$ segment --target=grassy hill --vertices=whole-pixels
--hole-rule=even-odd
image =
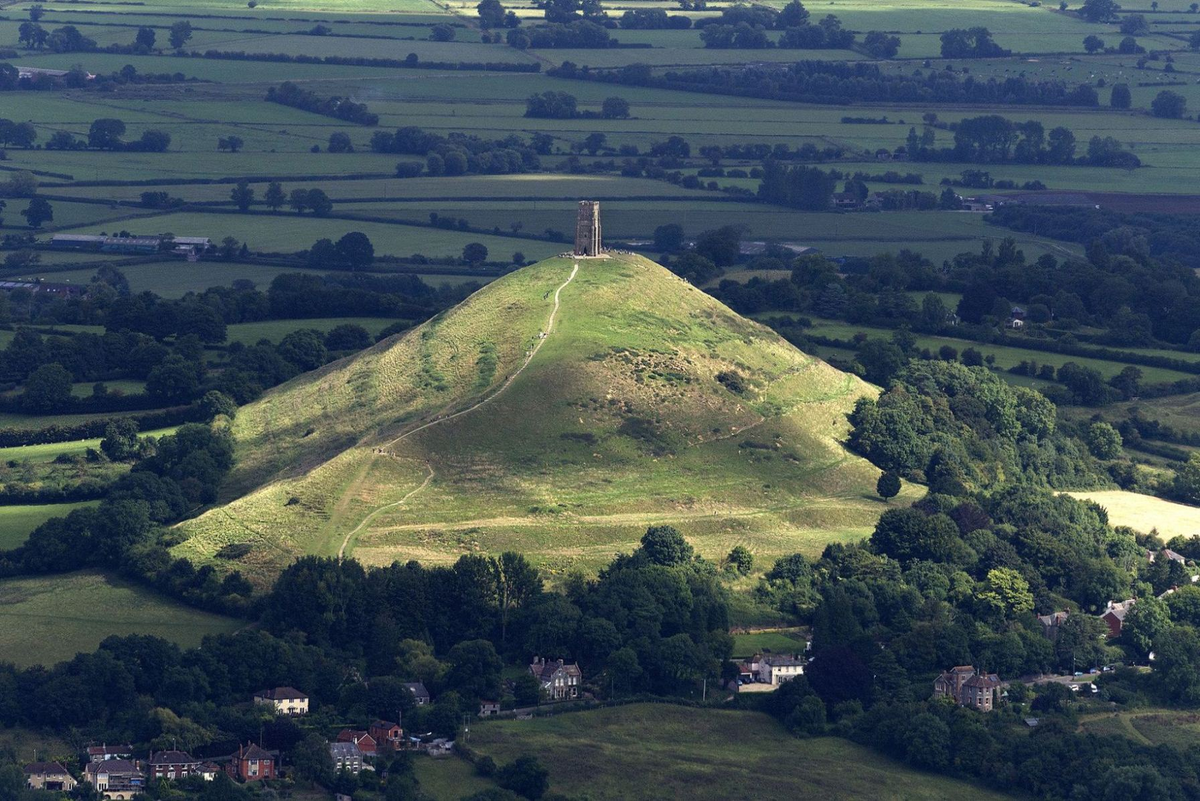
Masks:
[[[631,548],[649,522],[678,524],[703,554],[718,557],[740,542],[765,559],[796,550],[815,554],[829,541],[863,537],[883,507],[873,494],[878,471],[841,448],[847,410],[872,387],[793,348],[769,329],[741,317],[655,263],[633,255],[593,261],[547,260],[497,280],[445,314],[356,356],[285,384],[240,411],[234,426],[239,456],[224,505],[182,526],[180,553],[204,562],[229,542],[252,544],[240,567],[253,575],[268,576],[297,555],[350,553],[368,564],[415,558],[427,563],[451,562],[464,552],[519,549],[552,572],[602,564],[618,551]]]
[[[503,764],[522,755],[534,754],[550,771],[551,791],[595,800],[647,797],[646,777],[653,777],[653,798],[685,797],[699,801],[747,796],[773,798],[878,799],[882,801],[905,799],[998,799],[1008,797],[964,782],[920,772],[840,738],[797,740],[773,719],[761,713],[679,707],[665,704],[639,704],[523,721],[510,720],[481,723],[471,728],[469,746]],[[453,781],[441,781],[442,765],[427,765],[420,774],[423,789],[440,799],[458,798]]]

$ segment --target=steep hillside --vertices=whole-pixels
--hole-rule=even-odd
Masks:
[[[797,550],[816,552],[827,542],[866,534],[882,507],[872,494],[878,471],[839,446],[853,401],[873,388],[800,352],[769,330],[738,315],[653,262],[633,255],[603,260],[551,259],[497,280],[446,314],[357,356],[285,384],[239,412],[235,427],[239,456],[226,504],[182,526],[180,552],[203,562],[229,543],[250,543],[241,568],[265,578],[299,554],[351,554],[369,564],[414,558],[429,563],[452,561],[465,552],[519,549],[552,571],[594,566],[633,544],[649,522],[674,522],[710,557],[742,542],[763,558]]]

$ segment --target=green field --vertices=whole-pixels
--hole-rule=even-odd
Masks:
[[[1166,745],[1185,750],[1200,743],[1200,714],[1193,712],[1160,708],[1126,709],[1119,712],[1085,716],[1080,721],[1080,730],[1102,737],[1123,736],[1145,745]]]
[[[0,550],[7,550],[18,547],[25,542],[30,532],[51,518],[64,516],[74,509],[94,505],[94,502],[7,506],[0,507]]]
[[[60,455],[81,455],[90,449],[99,449],[102,437],[62,442],[0,448],[0,462],[16,461],[51,462]],[[173,433],[175,428],[165,428],[143,432],[138,436],[159,438]]]
[[[734,635],[734,656],[746,657],[760,652],[769,651],[777,653],[801,653],[805,651],[806,641],[805,637],[798,631],[769,631],[765,632],[738,634]]]
[[[967,348],[973,348],[985,356],[990,355],[995,356],[995,368],[1006,370],[1024,361],[1033,361],[1058,367],[1067,362],[1073,362],[1079,365],[1096,369],[1107,379],[1117,374],[1127,365],[1123,363],[1094,358],[1072,356],[1011,346],[995,345],[950,337],[917,335],[917,347],[930,349],[935,355],[941,346],[951,346],[960,353]],[[837,321],[813,318],[813,326],[809,331],[814,334],[850,341],[857,333],[865,333],[876,338],[889,338],[892,330]],[[1169,382],[1187,378],[1190,374],[1179,371],[1138,365],[1145,379],[1149,383]],[[1186,358],[1186,354],[1172,353],[1175,357]],[[761,315],[767,318],[775,315]]]
[[[241,410],[234,425],[239,461],[225,491],[228,505],[183,524],[179,554],[208,563],[223,544],[248,541],[254,549],[238,566],[260,578],[269,576],[296,553],[351,554],[370,565],[415,558],[427,563],[449,563],[463,553],[520,550],[555,576],[577,567],[592,570],[634,545],[649,522],[672,522],[707,556],[718,558],[740,541],[763,560],[796,551],[817,555],[827,542],[865,537],[883,507],[873,493],[878,470],[842,449],[846,411],[874,388],[794,349],[769,330],[738,317],[706,295],[644,258],[621,257],[582,263],[573,279],[571,261],[552,259],[497,279],[451,311],[413,330],[393,343],[296,379]],[[738,396],[715,380],[716,373],[733,369],[750,378],[753,387]],[[558,292],[562,297],[552,336],[540,340]],[[420,423],[450,415],[451,419],[416,430]]]
[[[91,570],[63,575],[0,580],[0,652],[19,665],[50,664],[70,658],[77,653],[94,650],[106,636],[144,634],[159,636],[185,646],[195,646],[205,635],[232,632],[242,624],[238,621],[193,609],[111,576]]]
[[[685,797],[699,800],[739,798],[752,786],[764,797],[851,799],[874,798],[883,801],[953,799],[998,799],[1007,797],[967,783],[919,772],[839,738],[794,739],[777,721],[760,713],[688,708],[664,704],[640,704],[520,721],[512,720],[487,722],[472,726],[470,748],[501,763],[532,753],[550,770],[551,792],[599,800],[646,797],[649,780],[656,797]]]
[[[252,344],[265,339],[276,343],[289,333],[298,329],[311,329],[326,332],[342,324],[351,324],[361,326],[374,336],[385,328],[404,321],[391,318],[353,317],[343,318],[318,318],[295,320],[285,320],[235,324],[227,327],[228,341]]]

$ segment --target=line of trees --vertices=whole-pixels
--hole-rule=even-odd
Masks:
[[[304,89],[289,81],[285,81],[277,87],[269,87],[265,100],[365,126],[375,126],[379,121],[378,115],[371,113],[365,104],[356,103],[347,98],[336,96],[321,98],[310,90]]]

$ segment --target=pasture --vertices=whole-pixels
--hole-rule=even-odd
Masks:
[[[22,545],[33,530],[51,518],[65,516],[75,509],[93,505],[93,502],[33,505],[0,506],[0,550],[8,550]]]
[[[819,797],[838,800],[869,797],[887,801],[903,799],[1000,799],[1006,796],[969,784],[919,772],[839,738],[797,739],[786,732],[778,722],[762,713],[682,707],[665,704],[635,704],[519,721],[486,721],[471,728],[471,749],[502,764],[526,754],[535,754],[550,771],[551,792],[586,796],[597,801],[644,796],[646,777],[653,776],[656,795],[702,800],[735,798],[751,783],[767,797]]]
[[[136,634],[160,636],[184,647],[196,646],[205,635],[233,632],[242,624],[238,621],[193,609],[117,578],[97,571],[83,571],[70,574],[0,580],[0,652],[20,666],[39,664],[49,665],[95,649],[106,637]]]

